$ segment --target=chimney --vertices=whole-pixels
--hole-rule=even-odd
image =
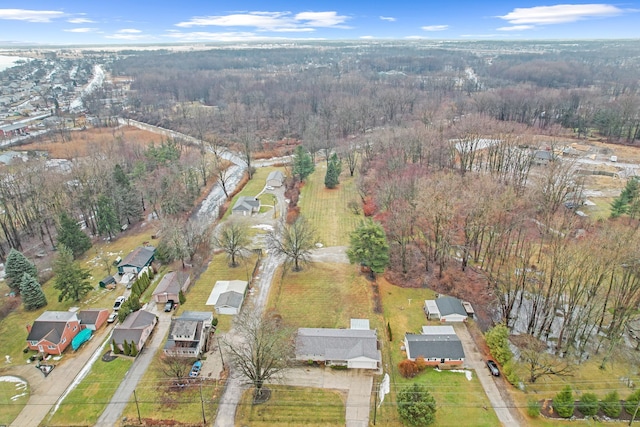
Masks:
[[[31,332],[32,326],[31,324],[27,324],[26,327],[26,328],[29,334]]]

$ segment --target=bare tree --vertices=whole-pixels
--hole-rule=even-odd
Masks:
[[[310,254],[317,240],[315,229],[304,217],[300,216],[293,224],[289,225],[283,222],[267,235],[267,244],[269,248],[279,254],[283,255],[287,258],[287,262],[293,264],[293,271],[301,271],[303,265],[309,261]]]
[[[229,340],[225,339],[224,344],[228,348],[232,364],[245,379],[247,383],[255,387],[254,399],[262,396],[264,383],[276,375],[290,367],[293,359],[295,342],[293,338],[294,334],[291,329],[281,324],[280,318],[273,315],[260,316],[255,310],[243,310],[237,317],[235,323],[236,334]]]
[[[183,380],[187,377],[191,367],[191,363],[188,363],[187,359],[182,357],[174,356],[164,354],[161,356],[162,366],[162,372],[169,377],[173,378],[177,380],[178,384],[182,384]]]
[[[521,351],[521,358],[528,368],[529,382],[534,383],[540,378],[546,376],[559,376],[563,377],[572,375],[575,367],[573,363],[565,359],[561,360],[553,356],[547,352],[545,343],[531,336],[527,336],[523,344]]]
[[[238,258],[243,258],[246,252],[249,241],[247,230],[247,224],[236,221],[226,223],[213,238],[214,245],[218,248],[224,250],[230,262],[231,267],[238,267]]]

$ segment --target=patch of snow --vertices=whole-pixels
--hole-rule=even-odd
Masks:
[[[453,369],[455,370],[447,370],[448,372],[463,373],[464,373],[467,380],[470,381],[472,380],[472,371],[468,370],[459,370]],[[437,368],[434,370],[441,373],[443,371]]]
[[[11,376],[0,376],[0,382],[9,382],[15,384],[16,392],[21,392],[11,397],[11,401],[16,401],[21,397],[27,395],[27,382],[19,377]]]
[[[258,229],[265,231],[271,231],[274,229],[273,226],[272,226],[268,224],[260,224],[250,227]]]

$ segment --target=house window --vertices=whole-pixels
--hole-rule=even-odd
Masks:
[[[73,329],[73,331],[75,331],[79,328],[78,327],[76,324]]]
[[[61,344],[64,344],[66,341],[66,337],[62,339]]]
[[[36,346],[38,343],[38,341],[31,341],[28,343],[32,346]]]
[[[56,348],[56,346],[54,345],[48,345],[47,348],[51,350],[55,350]]]

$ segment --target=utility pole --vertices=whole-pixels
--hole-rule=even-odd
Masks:
[[[134,398],[136,406],[139,423],[140,424],[142,424],[141,419],[141,417],[138,402],[136,392],[134,388],[133,395],[134,393]]]
[[[218,348],[220,355],[223,371],[224,369],[224,361],[222,353],[222,346],[221,348],[219,337],[215,337],[217,338],[218,346]]]
[[[201,405],[203,420],[203,425],[206,425],[206,418],[205,414],[204,401],[202,391],[202,379],[201,377],[200,386],[200,391]]]

